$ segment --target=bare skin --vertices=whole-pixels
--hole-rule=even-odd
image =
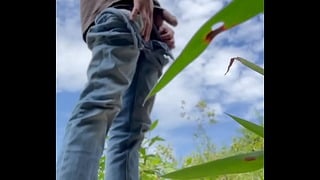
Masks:
[[[145,41],[149,41],[153,23],[153,6],[154,8],[153,0],[134,0],[134,6],[131,12],[131,17],[130,15],[131,20],[135,20],[138,14],[141,15],[144,25],[142,31],[142,37],[143,37]]]
[[[164,22],[159,28],[160,37],[162,41],[166,43],[170,49],[171,49],[175,48],[174,33],[173,29],[166,24]]]
[[[169,24],[173,26],[177,26],[178,24],[177,18],[168,11],[167,10],[163,10],[162,15],[164,20],[168,22]]]
[[[163,27],[163,21],[167,21],[170,25],[175,26],[177,25],[177,21],[176,17],[166,10],[161,11],[161,13],[156,13],[154,18],[153,16],[154,12],[153,14],[154,7],[153,0],[133,0],[134,4],[134,6],[131,12],[131,17],[130,15],[131,20],[135,20],[138,14],[139,15],[141,16],[144,23],[144,25],[142,31],[142,37],[143,37],[145,41],[149,41],[152,29],[153,23],[155,23],[159,29],[160,33],[166,34],[163,40],[166,42],[170,43],[171,47],[172,45],[172,40],[169,41],[168,36],[172,34],[172,39],[173,37],[173,31],[169,26],[165,25]],[[161,29],[160,31],[160,27],[162,27]],[[174,45],[174,40],[173,43]]]
[[[169,47],[171,49],[175,48],[174,33],[173,29],[167,24],[169,24],[175,27],[178,23],[176,17],[171,14],[171,13],[164,9],[160,12],[156,13],[154,16],[154,22],[156,25],[158,27],[161,40],[166,43]]]

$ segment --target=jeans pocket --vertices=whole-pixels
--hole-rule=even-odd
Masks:
[[[100,14],[99,14],[95,20],[95,24],[89,28],[87,34],[86,41],[90,49],[98,45],[105,44],[117,46],[125,46],[132,45],[136,48],[141,47],[140,43],[138,39],[137,32],[139,30],[136,23],[130,21],[127,12],[123,10],[112,8],[108,8]]]

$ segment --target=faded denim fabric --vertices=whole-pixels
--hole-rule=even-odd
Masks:
[[[56,177],[57,180],[96,180],[99,164],[99,160],[103,152],[106,136],[108,133],[107,149],[106,172],[106,180],[139,180],[139,148],[144,137],[144,133],[148,130],[151,123],[150,114],[154,101],[154,97],[149,99],[143,106],[143,101],[162,74],[162,69],[169,61],[164,55],[172,56],[168,47],[166,44],[157,40],[152,40],[147,43],[144,42],[140,34],[143,24],[140,18],[133,22],[129,18],[130,11],[121,9],[108,8],[98,15],[94,24],[89,30],[87,34],[87,43],[89,48],[92,52],[92,58],[87,71],[88,81],[84,89],[67,125],[61,152],[58,158]]]

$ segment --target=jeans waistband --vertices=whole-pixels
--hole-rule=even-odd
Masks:
[[[158,29],[158,27],[154,24],[153,23],[152,32],[151,30],[150,40],[157,40],[161,41],[160,35]],[[127,10],[131,13],[133,6],[128,4],[115,4],[110,7],[112,7],[118,9],[123,9]]]

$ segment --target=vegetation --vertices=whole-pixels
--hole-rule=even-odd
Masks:
[[[195,147],[193,152],[189,155],[183,158],[182,162],[178,162],[171,148],[162,137],[157,136],[151,137],[146,137],[140,150],[140,176],[142,180],[163,180],[167,179],[161,176],[164,174],[169,173],[180,169],[189,167],[228,157],[247,152],[254,152],[263,150],[264,141],[262,137],[257,135],[246,129],[241,129],[241,136],[234,138],[231,146],[227,147],[222,147],[218,152],[216,146],[203,127],[210,124],[213,125],[218,122],[209,121],[214,118],[214,111],[209,108],[204,101],[200,101],[196,107],[203,114],[199,117],[207,117],[200,121],[198,117],[192,117],[186,113],[184,117],[197,122],[198,126],[194,131],[194,135],[195,141],[193,141]],[[255,180],[259,180],[263,179],[263,169],[252,172],[237,174],[222,175],[215,177],[211,177],[197,178],[200,180],[246,180],[250,179]],[[100,161],[99,174],[98,173],[99,180],[104,180],[105,156],[103,156]],[[158,124],[158,120],[155,120],[152,124],[150,132],[156,128]],[[203,109],[209,110],[212,113],[209,113]],[[261,125],[264,118],[261,117]],[[199,106],[199,104],[206,105],[204,106]]]
[[[145,139],[140,151],[140,175],[142,180],[176,179],[221,180],[233,180],[264,179],[263,172],[263,163],[264,159],[263,140],[264,135],[263,118],[259,125],[231,114],[226,113],[230,118],[243,126],[242,132],[242,136],[234,138],[232,145],[229,147],[225,147],[221,150],[217,151],[214,144],[207,135],[203,127],[204,122],[203,118],[197,119],[198,125],[196,132],[198,140],[196,151],[184,158],[180,168],[178,163],[173,154],[172,150],[169,146],[163,145],[165,140],[158,136]],[[216,35],[246,21],[263,12],[263,0],[233,0],[232,2],[212,17],[202,26],[199,29],[187,44],[175,61],[164,74],[159,81],[154,87],[148,96],[149,97],[153,96],[163,88],[187,66],[199,56],[207,47]],[[264,70],[260,67],[240,57],[231,58],[228,71],[235,60],[237,60],[246,66],[264,76]],[[197,107],[202,110],[203,116],[212,124],[216,123],[214,116],[214,112],[208,109],[205,101],[200,101]],[[106,157],[102,157],[100,162],[99,179],[103,180],[104,176],[103,170],[104,168],[104,162]],[[212,26],[221,22],[224,24],[212,31]],[[151,132],[157,125],[158,121],[154,121],[150,130]],[[183,113],[182,116],[191,117]],[[163,140],[162,144],[158,143]]]

